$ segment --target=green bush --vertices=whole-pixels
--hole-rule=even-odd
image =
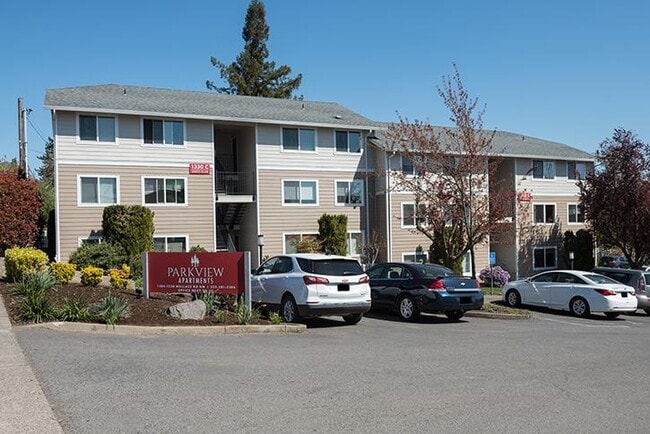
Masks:
[[[276,325],[281,324],[283,321],[282,316],[277,312],[271,312],[269,315],[269,319],[271,323],[271,324]]]
[[[153,250],[153,243],[154,225],[153,221],[154,213],[149,208],[139,205],[114,205],[104,208],[102,222],[102,231],[105,242],[116,244],[120,246],[130,260],[133,258],[140,258],[142,253]]]
[[[56,279],[49,271],[41,269],[24,276],[20,283],[15,286],[13,293],[22,297],[18,306],[20,316],[27,321],[31,321],[38,323],[55,318],[55,311],[53,306],[48,298],[48,292],[56,285]]]
[[[34,271],[24,276],[20,282],[16,284],[12,291],[14,294],[25,297],[34,292],[46,292],[53,288],[56,284],[56,279],[47,269],[41,269],[43,270]]]
[[[81,269],[80,274],[81,284],[85,286],[96,286],[103,281],[103,269],[96,267],[89,266]]]
[[[235,313],[238,320],[238,324],[242,325],[246,325],[250,324],[254,320],[258,320],[261,316],[261,312],[257,309],[249,309],[245,303],[238,303],[235,309]]]
[[[88,306],[83,300],[77,299],[71,299],[65,298],[61,307],[57,310],[56,315],[57,318],[62,321],[77,322],[86,322],[92,317]]]
[[[92,314],[103,321],[108,325],[112,325],[114,327],[120,319],[126,318],[130,316],[131,310],[130,306],[125,299],[111,295],[108,295],[92,306],[91,309]]]
[[[75,274],[76,268],[74,264],[68,263],[53,262],[49,264],[52,275],[56,278],[57,283],[61,284],[65,284],[70,283]]]
[[[82,269],[91,266],[100,268],[104,270],[108,270],[114,268],[119,268],[123,263],[128,263],[127,258],[120,246],[110,243],[88,243],[84,244],[71,254],[69,262],[75,265],[78,269]]]
[[[324,214],[318,219],[319,229],[319,239],[322,251],[326,254],[347,256],[347,227],[348,219],[346,215],[336,215]]]
[[[192,246],[189,251],[190,252],[207,252],[207,249],[199,245],[195,245],[197,246]]]
[[[216,312],[221,305],[221,300],[219,295],[215,293],[211,292],[205,292],[201,293],[196,293],[195,298],[203,301],[206,307],[206,312],[209,316]]]
[[[20,281],[24,277],[33,272],[42,269],[47,265],[49,261],[46,253],[38,249],[31,247],[21,248],[13,248],[5,250],[5,263],[6,275],[8,280],[14,282]]]

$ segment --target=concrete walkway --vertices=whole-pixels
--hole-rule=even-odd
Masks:
[[[1,296],[0,299],[0,433],[64,433],[55,416],[30,365],[17,342],[11,328],[10,322]]]

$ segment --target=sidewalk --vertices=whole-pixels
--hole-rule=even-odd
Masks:
[[[54,414],[29,363],[25,357],[12,332],[10,321],[1,296],[0,299],[0,432],[5,433],[64,433]]]

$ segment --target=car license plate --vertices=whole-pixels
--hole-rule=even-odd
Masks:
[[[349,291],[350,289],[350,285],[348,284],[338,284],[338,291]]]
[[[626,297],[628,297],[628,293],[627,292],[623,292],[622,291],[621,296],[625,298]]]
[[[472,302],[472,297],[461,297],[460,299],[460,303],[463,304],[468,304]]]

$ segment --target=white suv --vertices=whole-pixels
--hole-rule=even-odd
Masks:
[[[361,320],[363,314],[371,308],[371,300],[369,278],[356,260],[340,256],[333,256],[321,254],[287,254],[270,258],[254,271],[251,281],[252,302],[256,305],[278,310],[286,322],[297,322],[300,318],[333,315],[342,315],[346,323],[355,324]]]

